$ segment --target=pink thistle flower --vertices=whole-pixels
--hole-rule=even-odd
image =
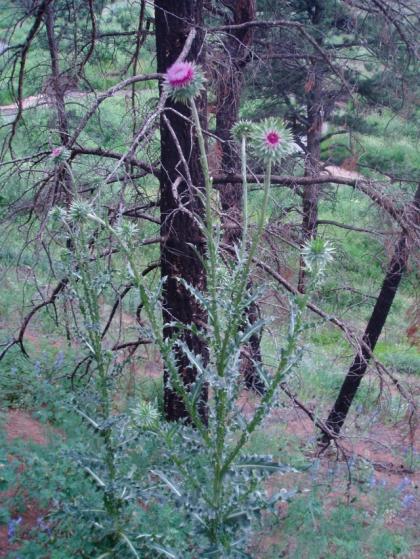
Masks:
[[[254,130],[251,136],[251,146],[256,156],[261,160],[265,162],[278,162],[297,151],[297,147],[293,140],[292,133],[284,124],[281,120],[272,117],[264,120],[253,128]]]
[[[175,62],[167,71],[166,76],[166,80],[169,85],[174,88],[178,88],[185,87],[191,84],[195,77],[196,73],[196,69],[194,65],[190,62]]]
[[[62,146],[58,147],[57,147],[52,150],[50,155],[52,159],[53,158],[59,158],[62,153],[64,149],[64,147]]]
[[[200,67],[191,62],[175,62],[167,71],[164,78],[164,88],[173,100],[186,103],[191,99],[199,95],[200,92],[203,87],[204,77]]]
[[[265,135],[265,141],[267,145],[268,148],[274,149],[280,144],[282,140],[280,134],[273,130],[269,130]]]

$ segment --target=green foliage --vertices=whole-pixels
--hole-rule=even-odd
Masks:
[[[376,490],[372,496],[375,513],[370,513],[360,506],[358,499],[352,499],[351,505],[342,501],[337,503],[332,502],[325,489],[315,488],[305,495],[295,499],[289,504],[286,519],[278,522],[280,543],[275,545],[265,557],[269,559],[274,556],[286,556],[291,559],[353,559],[357,557],[368,557],[372,559],[382,559],[403,558],[410,549],[410,545],[405,536],[391,531],[385,525],[386,515],[400,506],[384,488]]]

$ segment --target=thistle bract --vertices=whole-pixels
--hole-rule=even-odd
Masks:
[[[128,242],[132,240],[137,237],[139,233],[139,229],[134,223],[124,220],[116,227],[116,231],[119,236],[123,239]]]
[[[164,80],[164,89],[167,91],[171,98],[177,101],[185,103],[192,98],[198,96],[203,87],[205,80],[202,71],[200,67],[191,62],[176,62],[166,72]]]
[[[254,126],[251,136],[251,146],[257,158],[265,162],[277,162],[297,151],[297,147],[293,140],[292,132],[278,119],[274,118],[269,118]]]
[[[329,242],[319,238],[308,241],[303,247],[301,253],[306,267],[309,271],[321,276],[322,276],[326,266],[329,263],[334,259],[335,247]]]
[[[88,216],[92,211],[92,207],[89,203],[83,200],[75,200],[71,205],[68,211],[68,217],[70,221],[77,223],[81,223],[87,220]]]
[[[255,124],[250,121],[246,120],[240,120],[233,126],[231,131],[232,135],[236,140],[240,142],[244,137],[247,138],[251,137],[255,129]]]

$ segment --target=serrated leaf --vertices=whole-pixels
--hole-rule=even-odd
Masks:
[[[101,478],[94,473],[89,467],[85,467],[85,471],[95,480],[98,485],[102,488],[106,487],[106,485]]]
[[[182,495],[181,491],[178,489],[177,485],[170,480],[164,473],[159,470],[151,470],[152,474],[157,476],[180,498]]]
[[[241,337],[240,339],[240,343],[246,343],[251,337],[262,329],[266,323],[266,319],[260,319],[252,324],[244,333]]]
[[[195,368],[200,376],[204,376],[204,370],[202,360],[200,355],[195,355],[190,349],[186,343],[179,339],[178,345],[184,352],[193,368]]]
[[[140,559],[140,557],[129,538],[122,532],[119,534],[122,539],[123,539],[127,546],[130,550],[133,555],[136,559]]]
[[[187,282],[182,278],[179,278],[179,282],[184,286],[187,291],[191,293],[196,300],[202,307],[202,308],[208,312],[209,312],[209,306],[208,301],[205,295]]]
[[[101,429],[98,423],[96,422],[86,414],[82,411],[77,408],[75,408],[75,411],[89,423],[92,427],[99,432],[101,431]]]

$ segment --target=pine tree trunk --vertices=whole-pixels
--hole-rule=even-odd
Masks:
[[[221,154],[220,169],[224,174],[238,173],[240,167],[240,159],[236,150],[232,143],[231,129],[238,119],[241,94],[244,81],[244,72],[250,57],[250,49],[253,39],[252,27],[233,31],[225,40],[219,61],[220,67],[217,82],[216,135],[221,141],[217,151]],[[223,214],[223,228],[224,242],[232,247],[240,243],[242,234],[242,190],[237,184],[227,183],[220,188],[220,201]],[[258,376],[254,363],[261,362],[260,339],[259,334],[254,334],[250,339],[248,344],[241,356],[241,367],[247,388],[255,390],[261,394],[264,390],[264,384]],[[231,17],[227,18],[226,24],[242,24],[255,19],[256,7],[256,0],[239,0],[234,2],[224,1],[225,6],[230,7]],[[253,303],[248,310],[247,318],[251,324],[258,320],[259,312],[257,305]],[[252,287],[251,283],[248,288]]]
[[[203,217],[203,206],[196,192],[183,180],[177,185],[175,197],[173,190],[176,179],[185,174],[177,148],[169,128],[162,117],[160,122],[161,148],[160,204],[161,220],[161,235],[164,240],[161,244],[161,276],[166,279],[164,284],[163,305],[164,337],[170,337],[174,335],[182,338],[193,352],[206,359],[206,346],[200,338],[190,333],[181,332],[172,326],[166,326],[170,322],[177,321],[184,324],[195,324],[200,327],[206,322],[205,313],[188,291],[180,284],[180,277],[199,290],[204,290],[206,285],[205,273],[199,255],[204,255],[205,241],[198,225],[191,217],[190,213]],[[191,27],[202,23],[202,2],[191,0],[155,0],[155,22],[158,72],[165,72],[180,54]],[[204,189],[204,184],[197,145],[190,123],[171,111],[164,112],[176,136],[188,165],[193,186],[198,189]],[[171,388],[166,370],[164,376],[164,409],[167,420],[188,420],[188,414],[182,400]],[[179,351],[177,356],[180,375],[187,386],[194,382],[197,373],[183,353]],[[203,36],[197,27],[197,34],[187,59],[201,62],[203,55],[202,46]],[[174,109],[186,117],[191,118],[190,109],[185,105],[168,100],[166,107]],[[206,419],[207,390],[203,389],[200,412],[204,420]],[[179,210],[179,202],[188,208],[188,212]]]
[[[335,403],[326,421],[326,425],[332,433],[339,434],[369,363],[371,353],[374,349],[385,324],[398,288],[406,268],[410,250],[410,240],[406,232],[403,232],[397,243],[379,294],[362,339],[364,343],[355,358],[347,374]],[[420,197],[420,184],[416,192],[413,205],[414,223],[419,223]],[[329,438],[325,433],[322,437],[322,442],[328,442]]]
[[[305,176],[318,176],[320,169],[320,153],[321,135],[323,123],[323,81],[324,63],[319,61],[311,61],[305,86],[307,113],[307,149],[305,161]],[[302,245],[316,237],[317,231],[319,191],[319,184],[304,186],[302,201]],[[311,22],[315,26],[321,23],[324,11],[322,3],[317,0],[312,0],[307,3],[308,14],[310,13]],[[301,293],[305,293],[306,283],[306,278],[304,261],[300,257],[300,262],[298,282],[298,289]],[[317,37],[318,44],[322,46],[322,34]]]
[[[315,63],[308,77],[306,86],[307,90],[307,150],[305,162],[305,176],[315,176],[319,175],[320,169],[320,150],[321,134],[323,122],[322,93],[322,66]],[[318,211],[319,191],[320,187],[316,184],[304,186],[302,201],[302,245],[316,237],[317,231]],[[298,285],[298,289],[301,293],[305,293],[306,281],[305,267],[302,257],[300,263]]]

